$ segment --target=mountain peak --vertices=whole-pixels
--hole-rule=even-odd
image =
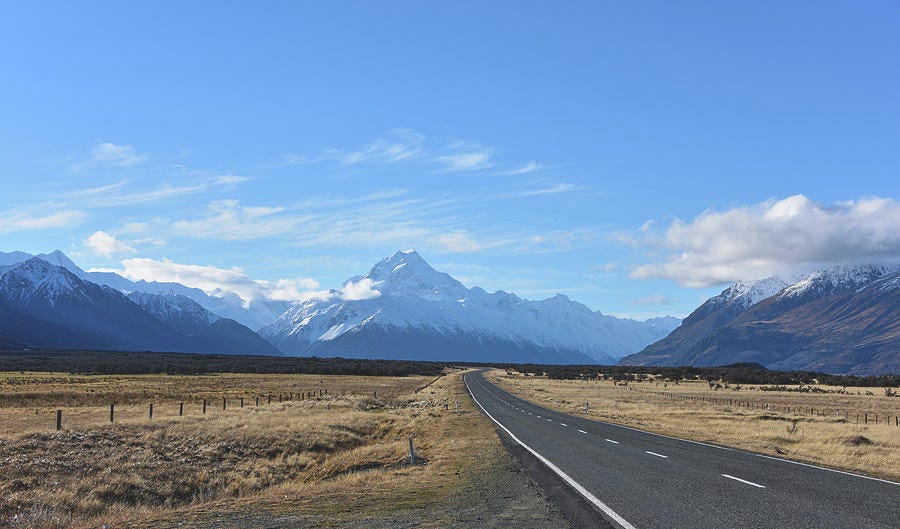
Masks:
[[[65,254],[58,249],[48,254],[42,254],[35,256],[35,257],[51,264],[65,269],[80,277],[84,277],[85,272],[79,267]]]
[[[410,274],[423,278],[434,274],[438,274],[413,248],[408,250],[398,251],[390,256],[379,261],[370,271],[367,277],[375,281],[383,281],[405,269],[404,275]]]

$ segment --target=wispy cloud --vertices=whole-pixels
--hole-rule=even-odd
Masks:
[[[436,156],[433,159],[437,162],[444,165],[447,170],[454,171],[465,172],[488,169],[494,166],[491,150],[486,149],[472,151]]]
[[[504,172],[503,174],[512,176],[513,175],[518,175],[531,173],[542,170],[544,167],[544,165],[535,161],[529,161],[521,167]]]
[[[0,212],[0,233],[12,233],[26,231],[35,231],[59,228],[68,228],[82,223],[88,216],[86,212],[70,209],[47,214],[33,214],[17,210],[11,210]]]
[[[149,154],[137,152],[132,145],[122,145],[109,142],[98,142],[94,147],[90,156],[86,162],[82,162],[81,166],[86,166],[105,165],[117,167],[132,167],[151,159]]]
[[[559,183],[556,184],[536,189],[529,190],[507,194],[508,197],[517,197],[521,198],[538,196],[556,194],[575,191],[583,190],[583,187],[568,183]]]
[[[414,159],[422,153],[426,136],[410,129],[394,129],[382,138],[377,138],[363,148],[354,150],[334,149],[329,149],[315,156],[292,154],[285,155],[280,165],[286,166],[307,164],[330,161],[347,166],[355,165],[368,162],[377,163],[394,163]]]
[[[783,199],[772,199],[756,205],[736,207],[722,211],[708,210],[689,222],[675,220],[661,233],[654,229],[652,224],[646,224],[635,234],[620,234],[620,240],[658,252],[663,251],[662,262],[649,263],[635,268],[630,275],[636,278],[668,278],[690,287],[705,287],[742,279],[755,279],[786,272],[803,271],[823,266],[872,262],[900,262],[900,203],[890,198],[868,197],[827,206],[816,203],[801,194]]]

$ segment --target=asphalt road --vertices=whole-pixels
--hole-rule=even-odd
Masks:
[[[485,380],[480,371],[465,375],[466,385],[478,405],[502,429],[569,484],[573,494],[579,494],[601,511],[615,525],[629,529],[815,528],[900,529],[900,484],[788,461],[757,454],[668,437],[552,411],[512,395]]]

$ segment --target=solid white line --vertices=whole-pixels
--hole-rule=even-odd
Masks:
[[[649,451],[645,451],[646,453],[662,458],[668,458],[668,456]]]
[[[605,439],[607,442],[615,444],[620,444],[618,443],[620,442],[609,439]]]
[[[520,440],[508,429],[490,414],[481,404],[474,395],[469,387],[467,379],[464,376],[464,382],[472,398],[485,414],[502,429],[517,443],[527,450],[546,466],[555,473],[580,494],[597,507],[605,514],[623,529],[636,529],[635,527],[577,482],[555,465],[543,456]]]
[[[722,476],[739,482],[759,488],[763,489],[766,488],[765,486],[745,480],[726,474],[721,474]]]
[[[565,427],[569,426],[568,425],[564,423],[560,423],[561,426]]]
[[[694,444],[725,451],[731,451],[762,458],[826,471],[869,480],[881,482],[893,485],[900,486],[900,482],[893,481],[854,473],[797,461],[767,455],[753,452],[696,441],[676,437],[613,423],[588,418],[587,420],[612,427],[625,429],[641,433],[673,440],[686,443]],[[531,404],[538,407],[553,412],[557,412],[533,402],[532,401]],[[500,390],[512,395],[509,391]],[[489,384],[493,385],[490,381]]]
[[[578,432],[585,434],[587,434],[587,432],[583,430],[579,429],[578,428]]]

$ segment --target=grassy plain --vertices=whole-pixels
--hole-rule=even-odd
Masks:
[[[589,418],[698,441],[730,446],[771,455],[900,481],[900,427],[895,426],[895,417],[900,415],[900,398],[886,395],[882,388],[854,388],[818,387],[831,393],[784,391],[762,391],[760,386],[747,385],[713,388],[705,381],[678,381],[650,380],[619,385],[610,380],[589,381],[557,380],[493,370],[487,376],[502,388],[547,408],[584,416],[587,401]]]
[[[512,464],[490,424],[474,409],[463,388],[459,372],[440,377],[355,377],[310,375],[94,376],[36,373],[7,373],[0,376],[0,526],[17,528],[122,527],[388,527],[413,523],[423,527],[445,527],[463,524],[493,527],[520,525],[538,511],[551,526],[562,523],[539,493],[527,488],[512,496],[492,495],[498,490],[522,486],[510,471]],[[413,437],[419,461],[415,466],[408,461],[408,438]],[[55,431],[55,409],[63,409],[63,431]],[[116,402],[116,422],[109,425],[108,402]],[[297,394],[315,390],[317,398],[298,401]],[[185,416],[177,416],[179,402],[185,402]],[[208,398],[207,414],[202,414],[201,399]],[[154,404],[154,419],[147,417],[151,400]],[[222,397],[229,399],[227,409],[222,410]],[[459,398],[461,413],[454,411]]]

